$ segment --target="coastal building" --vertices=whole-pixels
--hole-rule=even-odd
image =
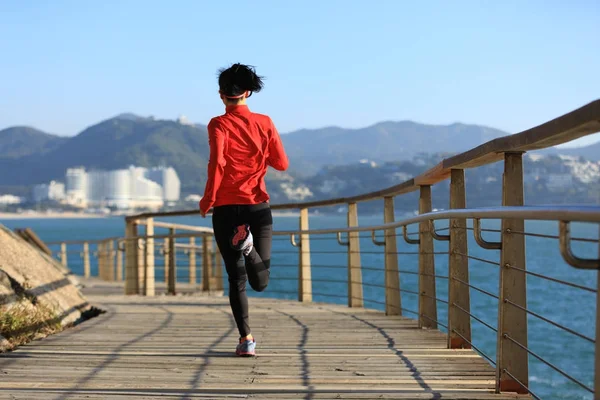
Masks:
[[[162,186],[162,197],[164,201],[170,203],[180,201],[181,183],[177,173],[173,167],[155,167],[147,171],[147,178],[154,182],[155,182]]]
[[[33,200],[37,203],[44,201],[61,201],[65,199],[65,184],[60,182],[52,181],[47,184],[39,184],[34,186],[33,191]]]
[[[17,196],[6,194],[8,195],[0,195],[0,205],[13,205],[22,203],[22,198]]]
[[[65,175],[66,183],[63,187],[61,195],[56,182],[50,184],[38,185],[34,190],[34,200],[38,202],[44,199],[64,199],[67,204],[83,208],[91,207],[96,208],[109,207],[123,210],[135,208],[147,208],[156,209],[161,207],[166,203],[173,203],[179,201],[181,185],[177,172],[171,167],[155,167],[150,169],[134,166],[128,168],[108,171],[98,170],[87,171],[82,167],[68,168]]]

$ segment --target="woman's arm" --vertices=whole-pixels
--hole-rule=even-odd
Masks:
[[[271,125],[270,129],[271,131],[269,146],[269,155],[267,159],[267,165],[268,165],[279,171],[285,171],[289,166],[289,161],[284,149],[280,136],[271,119],[270,123]]]
[[[224,155],[225,143],[226,135],[215,120],[211,120],[208,126],[208,135],[210,150],[210,156],[208,166],[208,177],[205,188],[204,194],[199,204],[201,214],[205,216],[215,202],[216,198],[216,194],[223,178],[223,173],[226,162]]]

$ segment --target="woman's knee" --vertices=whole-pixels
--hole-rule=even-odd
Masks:
[[[260,292],[264,291],[267,287],[269,282],[269,271],[267,270],[260,273],[255,277],[249,279],[249,283],[253,290]]]

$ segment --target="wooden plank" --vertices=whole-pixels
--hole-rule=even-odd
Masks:
[[[436,300],[435,263],[433,238],[430,231],[430,224],[426,222],[419,223],[419,323],[420,327],[432,329],[437,329],[437,307]],[[419,214],[430,213],[432,209],[431,186],[420,186]]]
[[[349,284],[348,285],[348,307],[363,307],[363,292],[361,267],[360,238],[358,232],[350,232],[348,235],[348,270],[347,275]],[[358,210],[356,202],[348,205],[347,221],[348,227],[354,227],[358,226]]]
[[[528,353],[503,335],[509,334],[511,338],[527,348],[527,313],[511,305],[507,301],[512,302],[521,307],[527,308],[527,295],[526,285],[527,277],[525,273],[508,267],[512,266],[526,270],[525,235],[511,234],[511,231],[518,232],[525,232],[525,225],[524,220],[510,219],[502,219],[502,245],[500,261],[500,296],[498,309],[497,370],[497,390],[521,393],[527,393],[520,384],[511,378],[505,371],[509,372],[523,384],[528,386]],[[507,153],[505,156],[503,182],[503,206],[522,206],[524,202],[523,173],[522,153]]]
[[[443,162],[437,163],[437,165],[414,178],[415,185],[432,185],[446,179],[450,178],[450,169],[444,167]]]
[[[448,294],[449,298],[448,321],[448,347],[452,349],[461,348],[471,348],[471,318],[468,313],[470,313],[470,289],[465,283],[469,284],[469,259],[464,255],[468,255],[468,238],[467,223],[466,219],[450,219],[449,266],[449,285]],[[450,195],[450,209],[466,209],[466,194],[464,170],[454,169],[451,172]]]

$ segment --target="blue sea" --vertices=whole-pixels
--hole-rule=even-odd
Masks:
[[[529,275],[527,281],[527,306],[532,311],[591,338],[595,336],[596,294],[581,289],[567,286]],[[594,345],[586,340],[564,331],[530,315],[528,319],[529,333],[528,342],[531,350],[589,387],[593,387],[594,359]],[[346,248],[338,244],[335,235],[314,236],[310,237],[314,301],[347,304],[346,294],[347,260]],[[97,239],[124,235],[124,218],[111,217],[95,219],[36,219],[0,221],[9,228],[30,227],[45,241]],[[527,262],[526,268],[530,271],[597,289],[597,272],[578,270],[566,264],[561,257],[557,239],[527,236],[526,240]],[[276,236],[273,241],[272,280],[267,291],[259,294],[249,291],[252,296],[297,299],[297,249],[291,246],[288,236]],[[543,399],[593,399],[592,394],[531,356],[530,361],[530,389]],[[382,310],[384,301],[383,247],[374,246],[369,233],[362,233],[360,242],[365,306]],[[492,263],[470,259],[470,283],[494,294],[498,294],[499,270],[493,263],[499,261],[499,251],[481,249],[476,244],[470,232],[469,254]],[[417,273],[418,263],[417,246],[405,244],[399,229],[398,246],[401,289],[417,291]],[[471,289],[471,312],[492,326],[497,327],[498,304],[496,299]],[[494,360],[496,349],[496,333],[473,319],[473,343]],[[310,218],[310,229],[346,227],[346,217],[339,215],[315,215]],[[558,223],[533,221],[526,224],[526,231],[546,235],[558,235]],[[573,224],[571,236],[598,240],[599,230],[597,224]],[[578,256],[589,258],[598,257],[599,249],[598,243],[574,242],[573,249]],[[275,230],[289,230],[298,228],[298,217],[275,217]],[[69,266],[77,274],[84,273],[78,247],[69,249]],[[197,217],[182,217],[164,220],[201,226],[210,226],[210,220]],[[447,276],[448,255],[435,255],[436,275]],[[403,292],[402,308],[417,311],[417,296]],[[183,254],[178,260],[178,281],[187,283],[188,273]],[[378,225],[383,222],[383,216],[365,216],[358,219],[361,226]],[[447,300],[447,279],[437,278],[437,298]],[[438,320],[447,324],[447,305],[438,301]],[[448,242],[435,242],[435,252],[448,252]],[[156,280],[164,280],[163,270],[157,257]],[[483,227],[487,229],[499,229],[499,221],[487,221]],[[487,232],[483,236],[490,241],[499,240],[499,233]],[[92,274],[97,274],[97,265],[92,263]],[[408,232],[417,232],[417,226],[412,226]],[[443,229],[445,225],[440,222],[436,228]],[[157,228],[157,234],[166,233]]]

